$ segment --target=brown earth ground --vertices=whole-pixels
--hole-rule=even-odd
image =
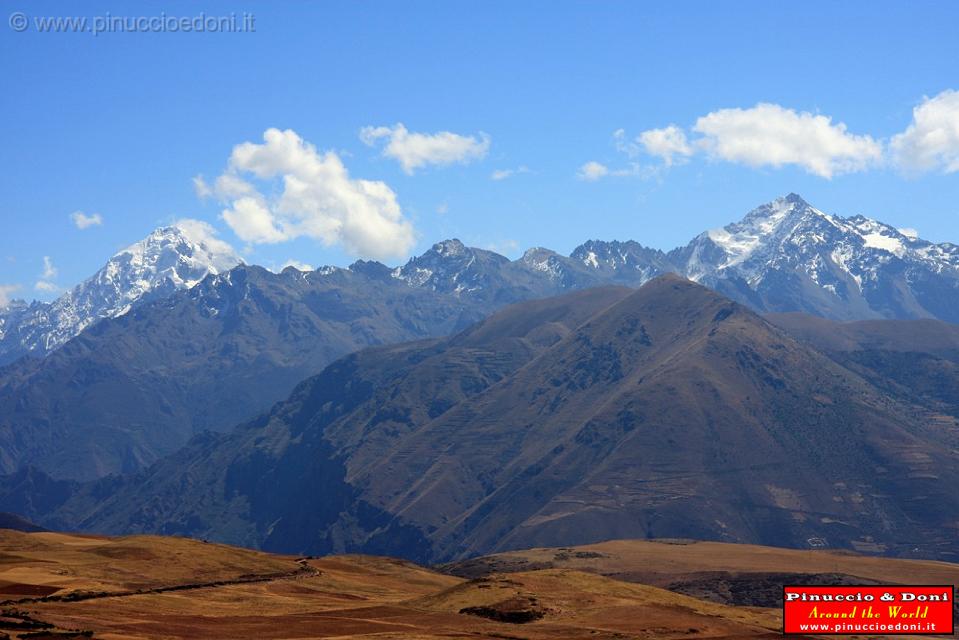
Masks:
[[[0,636],[28,640],[98,638],[105,640],[157,639],[460,638],[546,639],[705,638],[778,638],[781,621],[778,606],[748,606],[752,598],[768,605],[768,590],[781,588],[780,575],[866,582],[955,584],[959,579],[959,565],[729,544],[619,541],[581,547],[514,552],[448,565],[439,572],[390,558],[343,556],[312,559],[275,555],[179,538],[140,536],[120,538],[0,530],[0,617]]]
[[[801,580],[806,576],[826,575],[856,578],[855,583],[914,584],[959,584],[959,564],[921,560],[910,560],[860,555],[843,551],[798,550],[751,545],[681,540],[617,540],[575,547],[534,549],[501,553],[440,566],[441,571],[469,578],[482,577],[490,574],[558,568],[590,572],[621,580],[665,587],[680,582],[723,575],[734,577],[782,574]]]

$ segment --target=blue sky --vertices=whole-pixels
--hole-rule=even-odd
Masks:
[[[582,2],[245,3],[53,3],[4,0],[0,26],[0,110],[5,148],[0,160],[0,285],[17,297],[51,299],[57,292],[36,290],[47,256],[57,273],[47,280],[62,290],[90,275],[116,250],[179,218],[205,220],[251,262],[275,267],[291,259],[316,266],[378,256],[393,265],[449,236],[516,257],[528,246],[546,246],[566,254],[585,239],[633,239],[665,250],[684,243],[700,231],[736,220],[754,206],[794,190],[821,209],[842,215],[862,214],[917,231],[928,240],[959,241],[959,112],[953,90],[959,90],[959,4],[952,2],[690,3]],[[253,13],[255,31],[246,33],[37,33],[36,19],[51,16],[193,17],[203,12],[208,16]],[[78,230],[70,215],[100,215],[101,222]],[[222,174],[245,186],[237,190],[215,188]],[[23,33],[10,28],[15,11],[29,20]],[[202,175],[208,195],[199,198],[194,179]],[[273,143],[263,141],[270,128],[278,129]],[[494,171],[516,172],[496,181]],[[234,146],[253,142],[237,156]]]

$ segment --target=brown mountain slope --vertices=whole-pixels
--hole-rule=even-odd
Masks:
[[[826,351],[857,351],[871,349],[951,355],[959,353],[959,325],[932,319],[908,320],[875,320],[840,322],[800,313],[783,313],[779,314],[768,314],[764,317],[774,324],[785,329],[795,336]]]
[[[955,557],[959,508],[956,429],[899,398],[720,295],[676,276],[663,276],[634,292],[601,289],[514,307],[451,339],[369,350],[342,360],[303,384],[267,416],[228,435],[204,438],[135,479],[89,489],[68,501],[42,524],[121,532],[150,531],[196,535],[277,550],[303,552],[358,550],[429,560],[460,558],[504,549],[588,543],[611,538],[683,537],[801,547],[822,545],[928,557]]]
[[[888,395],[895,397],[902,403],[916,405],[918,410],[927,412],[928,419],[959,428],[959,326],[936,320],[907,320],[863,321],[842,323],[800,314],[770,314],[767,319],[786,330],[795,337],[821,351],[845,367],[858,373]]]
[[[427,560],[430,550],[416,529],[402,526],[392,515],[368,503],[347,480],[342,451],[330,443],[335,432],[341,449],[352,448],[374,473],[378,459],[361,457],[366,451],[387,449],[414,429],[496,383],[568,334],[597,311],[630,295],[629,288],[598,288],[515,306],[452,338],[371,349],[344,358],[298,388],[287,402],[277,405],[272,413],[225,436],[205,435],[141,475],[121,481],[106,480],[88,485],[67,500],[69,492],[56,492],[51,505],[44,504],[45,521],[59,528],[119,532],[156,532],[197,536],[274,550],[301,550],[308,552],[367,550]]]
[[[376,504],[432,531],[441,557],[469,555],[481,550],[577,543],[617,536],[682,536],[805,546],[809,538],[823,538],[842,547],[874,538],[891,547],[905,539],[934,552],[952,538],[936,527],[955,525],[956,504],[947,487],[956,471],[955,456],[933,445],[949,436],[913,419],[856,376],[782,334],[754,314],[701,287],[667,275],[596,316],[501,383],[420,428],[392,450],[376,452],[379,473],[354,477]]]

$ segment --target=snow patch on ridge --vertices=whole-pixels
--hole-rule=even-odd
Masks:
[[[883,250],[897,255],[901,255],[905,253],[905,248],[902,242],[896,238],[884,235],[880,233],[871,233],[862,236],[864,242],[864,246]]]

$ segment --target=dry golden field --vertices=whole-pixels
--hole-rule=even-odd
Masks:
[[[340,556],[312,559],[275,555],[181,538],[142,536],[114,538],[53,533],[24,533],[2,530],[0,536],[0,628],[0,638],[61,639],[92,637],[104,640],[162,639],[453,638],[561,639],[688,638],[779,638],[779,608],[722,603],[722,587],[731,581],[757,578],[759,586],[780,572],[852,576],[875,581],[956,583],[959,567],[943,563],[881,559],[853,555],[722,544],[619,541],[581,547],[513,552],[446,566],[436,571],[393,559],[363,556]]]

